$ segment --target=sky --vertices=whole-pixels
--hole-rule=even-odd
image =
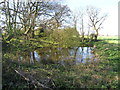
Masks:
[[[71,8],[69,9],[73,10],[81,8],[85,8],[87,6],[94,6],[101,9],[101,13],[107,13],[107,15],[108,15],[106,20],[103,24],[103,29],[102,29],[98,32],[100,32],[100,35],[118,35],[118,4],[119,0],[65,0],[67,1],[63,1]]]
[[[103,29],[102,29],[99,31],[100,35],[118,35],[118,4],[119,0],[60,0],[62,1],[69,6],[72,11],[74,11],[76,9],[83,8],[83,9],[87,7],[85,6],[94,6],[98,8],[100,8],[102,13],[106,13],[108,14],[107,18],[103,24]],[[27,0],[22,0],[25,1]]]

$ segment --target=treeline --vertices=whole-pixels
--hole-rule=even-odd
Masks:
[[[76,38],[78,38],[77,40],[81,42],[83,42],[86,38],[91,39],[92,39],[94,38],[96,41],[99,33],[98,31],[101,29],[102,24],[106,17],[106,15],[104,15],[101,17],[99,16],[100,12],[97,8],[91,7],[87,7],[86,12],[87,13],[79,12],[75,13],[72,11],[70,9],[67,5],[65,5],[59,1],[46,0],[32,1],[25,1],[5,0],[2,2],[0,2],[1,20],[1,27],[3,39],[3,42],[8,42],[13,41],[12,39],[28,40],[35,39],[39,40],[39,38],[44,39],[42,40],[47,40],[55,42],[58,44],[63,44],[67,43],[68,44],[70,40],[76,41],[75,37]],[[87,19],[88,17],[89,22],[87,22],[88,28],[88,33],[89,34],[85,34],[85,26],[86,22],[84,22],[86,17],[85,14],[87,14]],[[95,33],[91,33],[90,35],[90,28],[92,28]],[[78,33],[77,28],[79,25],[79,31]]]
[[[15,35],[19,34],[22,31],[24,35],[28,36],[29,37],[34,37],[35,28],[40,27],[42,27],[44,29],[52,29],[52,30],[57,28],[61,26],[62,23],[69,14],[70,10],[66,5],[62,5],[57,2],[53,2],[45,0],[36,1],[32,2],[31,1],[25,2],[18,2],[20,1],[15,2],[15,0],[9,0],[11,1],[7,1],[1,2],[1,13],[3,17],[2,20],[2,28],[3,32],[5,32],[9,34],[13,33]]]

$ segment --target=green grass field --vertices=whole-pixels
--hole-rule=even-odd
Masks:
[[[117,89],[118,87],[118,65],[120,57],[119,58],[118,53],[120,53],[118,45],[118,37],[111,37],[105,36],[107,37],[99,37],[99,41],[95,42],[94,41],[94,45],[95,49],[94,49],[96,57],[100,59],[96,62],[77,65],[67,66],[66,67],[64,66],[54,64],[50,65],[41,65],[43,64],[35,65],[20,64],[9,60],[12,58],[3,57],[3,85],[4,89],[5,87],[9,89],[12,87],[19,88],[31,88],[32,85],[32,88],[38,87],[34,85],[25,81],[24,78],[15,73],[14,69],[15,70],[19,70],[25,73],[26,77],[30,75],[35,79],[48,87],[53,88],[60,88],[60,89],[64,88],[68,89],[69,88],[96,88],[113,89]],[[12,79],[11,77],[12,75]],[[52,81],[49,81],[50,80]]]
[[[114,43],[118,44],[118,40],[120,40],[118,37],[119,36],[99,36],[98,39],[103,40],[104,40],[110,43]]]

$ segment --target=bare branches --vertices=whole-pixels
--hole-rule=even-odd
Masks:
[[[57,25],[53,27],[57,27],[55,29],[56,29],[62,25],[62,23],[66,21],[66,18],[68,18],[70,16],[70,9],[66,5],[62,5],[58,3],[51,3],[51,7],[50,8],[52,9],[50,10],[50,16],[51,18],[50,18],[50,22],[52,21],[52,22],[56,22],[53,25]],[[56,23],[56,24],[55,24]]]
[[[86,11],[89,18],[90,23],[89,26],[94,28],[95,32],[96,30],[96,34],[98,37],[98,33],[99,29],[103,28],[102,27],[102,25],[105,20],[107,16],[108,15],[101,15],[100,17],[100,9],[90,6],[88,7],[87,7]]]
[[[26,81],[31,82],[32,85],[36,85],[40,88],[41,86],[41,88],[45,88],[51,90],[52,90],[52,89],[39,82],[32,76],[27,75],[26,77],[26,75],[23,71],[17,70],[15,70],[16,73],[24,78]]]

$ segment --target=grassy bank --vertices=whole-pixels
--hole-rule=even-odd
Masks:
[[[3,54],[3,88],[5,88],[9,89],[14,87],[15,88],[39,88],[43,87],[41,86],[37,83],[37,81],[44,86],[52,89],[55,88],[79,88],[108,88],[106,89],[114,88],[118,88],[118,62],[120,57],[118,55],[119,51],[118,50],[118,42],[117,44],[118,39],[116,38],[98,38],[101,40],[94,43],[95,50],[94,48],[95,55],[99,60],[88,63],[85,63],[77,65],[69,65],[69,64],[66,66],[55,64],[45,64],[47,65],[40,64],[32,65],[19,63],[15,61],[12,61],[12,58],[6,57],[5,58]]]

